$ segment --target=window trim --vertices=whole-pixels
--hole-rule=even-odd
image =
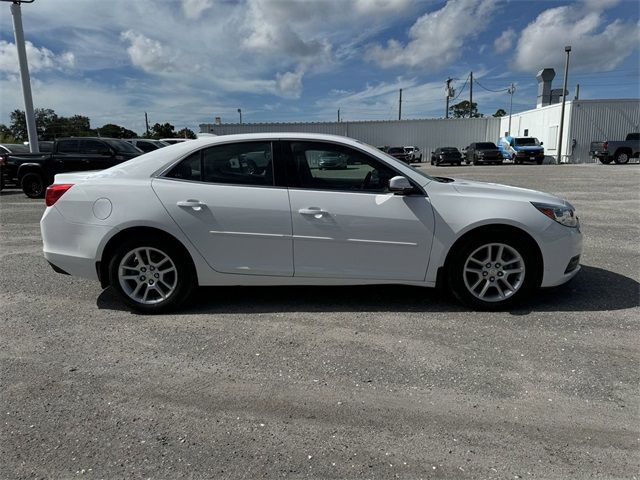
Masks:
[[[152,174],[152,178],[158,178],[168,180],[209,185],[218,185],[266,188],[287,188],[282,186],[277,185],[275,174],[275,167],[276,161],[275,148],[274,144],[278,142],[271,139],[254,140],[238,142],[234,141],[212,144],[190,152],[181,157],[167,167],[162,169],[159,174]],[[203,180],[204,164],[204,152],[208,149],[226,145],[241,144],[247,143],[269,143],[271,148],[272,164],[272,185],[266,185],[239,183],[213,182]],[[167,176],[175,167],[197,152],[200,158],[200,180],[181,179]]]
[[[407,178],[416,191],[402,196],[417,196],[428,197],[425,189],[412,179],[397,169],[392,165],[382,160],[359,148],[349,145],[325,140],[285,138],[278,140],[281,145],[282,161],[285,166],[286,176],[286,187],[291,190],[350,193],[355,194],[384,195],[395,194],[395,192],[376,192],[365,190],[360,191],[337,189],[309,188],[303,187],[298,184],[298,178],[292,180],[291,177],[294,173],[295,168],[293,161],[291,149],[286,147],[292,142],[315,143],[315,144],[322,143],[330,145],[353,150],[371,159],[383,164],[398,175]],[[294,176],[297,177],[297,172]]]

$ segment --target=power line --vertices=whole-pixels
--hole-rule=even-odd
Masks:
[[[484,86],[483,86],[477,79],[473,82],[485,90],[491,92],[497,93],[504,92],[509,90],[509,87],[497,90],[490,89]]]
[[[469,79],[469,76],[468,76],[459,92],[458,93],[451,101],[452,102],[456,100],[463,92],[466,86]]]

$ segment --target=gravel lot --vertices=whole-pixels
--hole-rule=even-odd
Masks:
[[[440,174],[542,189],[568,198],[578,209],[586,239],[582,273],[567,286],[541,292],[527,306],[513,312],[479,313],[462,308],[435,291],[411,287],[210,288],[199,291],[191,306],[180,315],[142,316],[126,312],[111,292],[92,282],[55,274],[42,257],[38,222],[45,205],[10,189],[0,195],[0,478],[301,478],[637,478],[640,467],[639,212],[640,166],[506,166],[422,168]]]

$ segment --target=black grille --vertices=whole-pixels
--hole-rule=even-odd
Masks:
[[[580,259],[580,255],[579,255],[572,257],[568,264],[566,268],[564,273],[567,274],[573,271],[578,267]]]

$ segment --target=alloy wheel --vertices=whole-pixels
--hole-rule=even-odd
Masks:
[[[140,247],[127,252],[122,258],[118,267],[118,281],[125,294],[136,302],[146,305],[152,305],[166,300],[176,289],[178,282],[178,274],[176,266],[172,259],[165,253],[157,248],[147,247]]]
[[[490,243],[481,246],[470,254],[464,264],[463,275],[465,287],[474,297],[485,302],[501,302],[513,296],[523,285],[525,276],[525,263],[519,252],[509,245],[502,243]]]

